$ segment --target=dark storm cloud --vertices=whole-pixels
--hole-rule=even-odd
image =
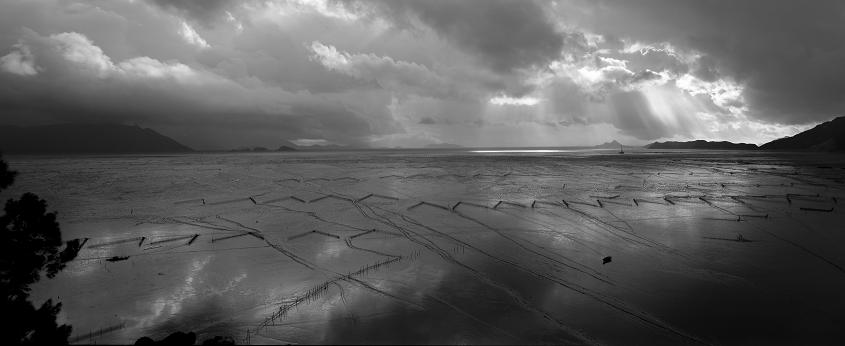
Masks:
[[[701,79],[732,78],[745,85],[744,96],[750,107],[750,115],[764,120],[786,123],[803,123],[826,120],[835,115],[845,113],[845,99],[841,96],[845,86],[845,16],[845,2],[838,0],[824,0],[804,2],[782,0],[720,1],[678,0],[672,1],[640,0],[607,0],[599,2],[587,1],[564,2],[571,7],[562,10],[565,20],[577,22],[595,32],[646,43],[668,42],[676,46],[701,52],[704,60],[693,72]]]
[[[24,124],[29,123],[129,123],[154,124],[158,126],[191,128],[175,138],[194,145],[194,133],[214,133],[203,128],[223,128],[230,138],[218,138],[217,142],[204,140],[197,143],[225,146],[237,143],[237,138],[268,144],[283,139],[308,138],[331,138],[340,144],[365,145],[364,138],[390,126],[390,121],[374,112],[367,116],[380,126],[374,126],[363,116],[336,100],[304,93],[291,93],[277,87],[262,85],[247,87],[208,71],[173,62],[163,62],[146,56],[115,62],[85,36],[77,33],[65,33],[45,36],[27,29],[10,56],[15,56],[12,67],[4,65],[5,73],[0,73],[0,107],[3,111],[2,123]],[[272,137],[258,138],[253,134],[273,130]]]
[[[533,125],[568,124],[647,139],[668,136],[711,134],[714,128],[731,128],[752,123],[777,126],[770,136],[787,134],[788,126],[771,122],[800,123],[826,119],[840,112],[845,100],[839,96],[845,85],[843,5],[832,2],[818,2],[801,7],[783,2],[605,1],[428,1],[308,1],[146,0],[142,1],[10,0],[0,4],[0,122],[17,124],[61,122],[124,122],[168,130],[170,135],[197,147],[254,145],[273,146],[272,138],[324,140],[342,144],[402,145],[435,142],[491,143],[511,137],[515,146],[537,139],[535,132],[548,131]],[[572,142],[572,130],[558,125],[546,138]],[[739,135],[725,132],[731,141]],[[508,106],[494,100],[511,100]]]
[[[499,73],[508,73],[516,69],[538,66],[542,67],[559,56],[564,44],[564,37],[559,33],[541,5],[532,1],[494,0],[456,1],[414,1],[385,1],[379,3],[379,8],[396,23],[407,24],[416,19],[428,26],[440,36],[450,41],[458,47],[477,56],[486,65]]]

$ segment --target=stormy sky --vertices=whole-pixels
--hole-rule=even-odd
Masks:
[[[415,147],[445,143],[469,146],[537,146],[592,145],[616,139],[623,143],[642,144],[656,140],[708,139],[758,143],[793,134],[845,112],[845,1],[837,1],[576,0],[554,1],[332,1],[328,0],[252,1],[218,0],[0,0],[0,124],[101,123],[136,124],[154,129],[197,149],[218,149],[257,145],[275,147],[287,140],[300,145],[329,144],[369,147]]]

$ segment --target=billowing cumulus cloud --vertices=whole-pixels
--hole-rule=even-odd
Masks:
[[[842,113],[845,101],[839,94],[845,89],[845,25],[842,2],[823,0],[801,5],[785,1],[704,2],[691,0],[431,1],[284,0],[251,1],[207,0],[88,1],[66,0],[8,0],[0,4],[0,123],[111,122],[146,125],[200,149],[258,145],[273,147],[284,142],[386,147],[451,143],[469,146],[542,146],[596,144],[614,139],[633,144],[665,139],[701,139],[763,142],[793,133]]]
[[[0,68],[6,72],[26,76],[36,75],[37,71],[32,54],[28,46],[19,43],[13,47],[13,51],[4,56],[0,57]]]

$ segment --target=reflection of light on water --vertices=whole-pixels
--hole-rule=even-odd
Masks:
[[[78,277],[87,275],[92,273],[97,269],[103,268],[102,264],[102,260],[76,260],[71,262],[70,262],[62,273],[72,277]],[[106,258],[111,256],[112,254],[113,247],[107,246],[108,247],[85,248],[77,254],[77,258]],[[109,237],[104,241],[110,241],[114,237]]]
[[[115,248],[125,244],[120,244],[97,246],[100,244],[107,244],[124,239],[129,238],[127,234],[113,230],[110,226],[102,232],[106,235],[102,237],[97,237],[88,240],[78,254],[76,260],[69,263],[63,272],[67,275],[76,277],[83,276],[93,273],[97,269],[102,269],[103,267],[101,259],[110,257],[113,255]],[[96,258],[99,260],[77,260],[83,258]]]
[[[555,153],[574,152],[583,151],[581,150],[566,150],[544,149],[531,150],[527,149],[523,149],[519,150],[473,150],[469,152],[476,153]]]
[[[238,276],[234,278],[225,286],[223,290],[224,292],[232,289],[241,281],[247,277],[247,273],[243,272],[245,273],[242,273]]]
[[[479,150],[473,150],[467,151],[473,153],[583,153],[604,151],[607,152],[612,152],[616,149],[594,148],[585,148],[581,149],[501,149]]]
[[[575,235],[569,233],[564,234],[551,234],[550,238],[552,246],[559,246],[568,248],[572,248],[575,242],[571,237]]]
[[[89,275],[99,269],[103,269],[104,260],[115,255],[126,255],[131,257],[141,250],[137,245],[141,236],[145,237],[145,244],[157,239],[163,239],[191,228],[186,225],[154,225],[135,230],[130,233],[126,231],[127,226],[123,224],[107,224],[92,232],[85,232],[91,237],[79,253],[76,260],[69,263],[62,274],[74,277]],[[192,234],[187,230],[184,234]],[[99,225],[92,225],[93,228]]]
[[[323,248],[317,253],[316,258],[318,262],[322,262],[339,257],[341,252],[347,249],[346,245],[336,241],[322,241]]]
[[[176,314],[181,310],[183,301],[195,295],[196,291],[195,286],[196,277],[201,270],[210,262],[211,254],[202,259],[195,259],[192,263],[189,271],[186,276],[184,285],[178,289],[168,297],[158,297],[152,305],[153,315],[142,320],[140,324],[143,326],[149,325],[157,318],[168,308],[170,316]]]
[[[244,279],[247,277],[247,273],[243,272],[242,273],[228,281],[224,287],[218,290],[219,289],[211,289],[211,293],[216,294],[222,294],[232,290]]]

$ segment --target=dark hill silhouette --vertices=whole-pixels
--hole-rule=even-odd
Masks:
[[[762,145],[760,149],[771,150],[808,151],[836,151],[840,152],[845,151],[845,117],[838,117],[830,121],[818,125],[813,128],[790,137],[781,138]]]
[[[591,148],[602,149],[620,149],[623,145],[617,141],[615,140],[614,140],[610,142],[606,142],[602,144],[594,146]]]
[[[257,147],[245,147],[229,150],[231,152],[268,152],[269,150],[268,148],[259,146],[255,146]]]
[[[740,143],[734,143],[725,141],[717,142],[711,142],[703,140],[695,140],[697,141],[679,142],[674,142],[670,141],[666,142],[657,142],[647,145],[646,148],[651,149],[695,149],[718,150],[753,150],[758,149],[758,146],[754,144]]]
[[[61,124],[29,127],[7,126],[0,126],[0,150],[8,154],[105,154],[128,153],[153,153],[186,152],[194,150],[152,130],[139,127],[114,124]]]

